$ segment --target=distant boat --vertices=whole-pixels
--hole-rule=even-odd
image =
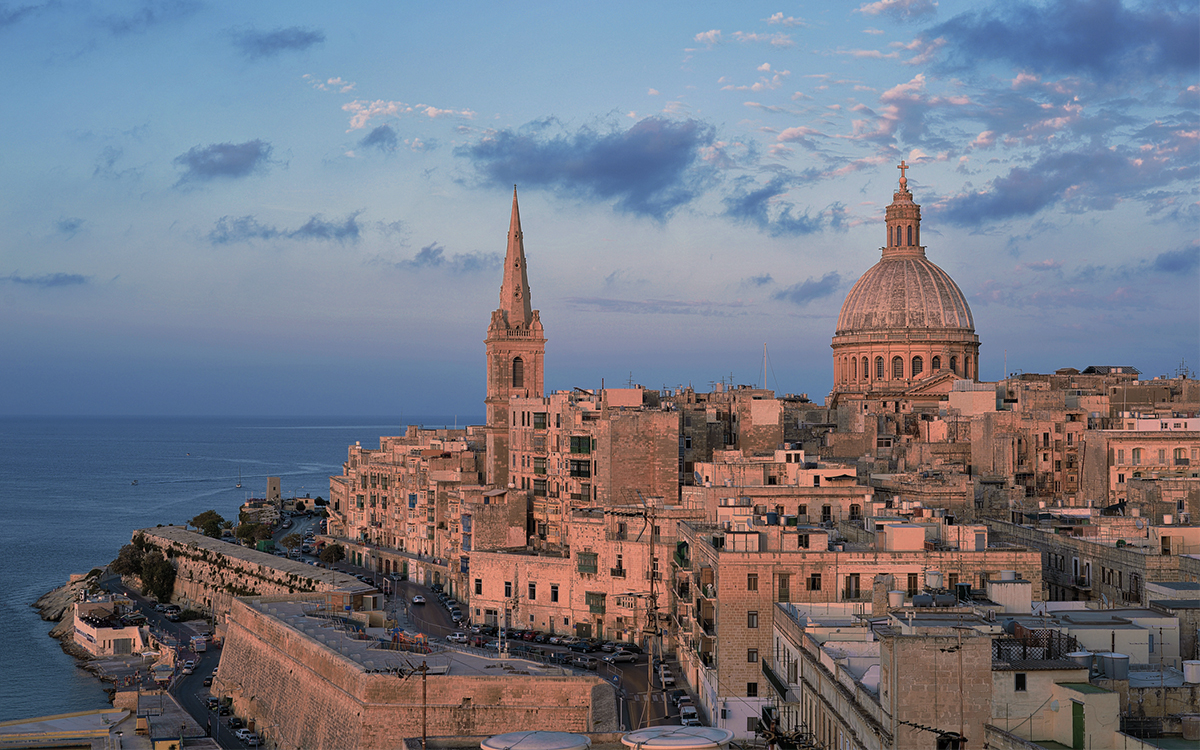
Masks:
[[[131,485],[135,486],[138,485],[138,480],[134,479],[136,480],[132,480]]]
[[[236,488],[241,488],[242,486],[241,475],[241,471],[239,466],[239,474],[238,481],[236,485]]]

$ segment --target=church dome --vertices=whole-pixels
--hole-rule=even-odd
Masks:
[[[889,254],[864,273],[850,291],[841,309],[836,330],[839,335],[877,330],[915,328],[934,329],[956,328],[974,330],[974,323],[970,309],[960,289],[947,273],[926,258],[923,251]]]

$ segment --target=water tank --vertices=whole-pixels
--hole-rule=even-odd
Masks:
[[[1185,683],[1194,684],[1200,684],[1200,660],[1185,660],[1183,663],[1183,678]]]
[[[1200,715],[1191,714],[1193,715],[1185,715],[1181,716],[1182,730],[1182,737],[1186,740],[1200,740]]]
[[[774,512],[768,512],[766,515],[766,525],[773,526],[779,525],[779,514]]]
[[[648,750],[658,748],[674,750],[714,750],[728,747],[735,733],[728,729],[713,727],[685,727],[677,725],[649,727],[626,733],[622,736],[621,741],[626,747]],[[523,750],[524,745],[514,746],[514,750]]]
[[[912,606],[920,608],[922,607],[927,608],[935,606],[933,596],[926,594],[917,594],[912,599]]]
[[[1000,573],[1000,581],[1016,581],[1016,572],[1011,570],[1001,570]]]
[[[1074,662],[1082,668],[1091,669],[1093,660],[1093,656],[1092,652],[1084,650],[1067,653],[1067,658]]]
[[[1098,655],[1105,678],[1117,680],[1128,680],[1129,655],[1114,652],[1103,652]]]
[[[1174,519],[1171,514],[1163,514],[1163,525],[1172,525]]]
[[[903,606],[905,598],[905,592],[900,590],[893,590],[888,592],[888,608],[898,608]]]
[[[954,594],[946,593],[937,593],[934,598],[936,607],[951,607],[956,605],[958,600]]]
[[[940,571],[936,570],[928,570],[925,575],[925,581],[928,588],[936,590],[942,588],[942,575]]]
[[[585,750],[591,747],[591,740],[586,736],[572,733],[551,731],[526,731],[496,735],[482,741],[480,745],[482,750]]]

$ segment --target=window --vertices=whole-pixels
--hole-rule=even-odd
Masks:
[[[753,648],[747,650],[747,663],[758,663],[758,650]]]
[[[517,388],[524,388],[524,365],[523,361],[519,356],[512,361],[512,387]]]
[[[790,602],[790,575],[786,574],[780,574],[778,580],[778,601],[783,602]]]
[[[832,520],[832,512],[831,505],[823,505],[821,511],[821,521],[826,524]]]
[[[547,425],[547,413],[543,412],[535,412],[533,415],[533,427],[536,429],[546,429]]]
[[[950,369],[953,373],[958,374],[957,357],[952,356],[949,361],[950,363]]]
[[[869,375],[868,368],[868,359],[864,356],[861,360],[862,376],[864,380],[868,379]]]
[[[1117,483],[1120,484],[1124,484],[1125,482],[1125,474],[1123,473],[1118,473],[1117,478]]]
[[[591,450],[591,438],[587,436],[572,436],[570,439],[570,452],[574,454],[589,454]]]
[[[593,574],[597,573],[597,562],[598,554],[590,552],[581,552],[577,554],[578,562],[578,572],[583,573],[589,573]]]
[[[758,697],[758,682],[747,682],[747,697]]]
[[[1165,455],[1166,453],[1165,449],[1158,449],[1158,464],[1161,465],[1166,464],[1166,459]]]
[[[572,459],[569,463],[570,476],[575,477],[591,478],[591,462],[588,460],[576,460]]]
[[[902,358],[896,355],[892,360],[892,379],[903,379],[904,375],[904,363]]]
[[[851,358],[851,379],[857,381],[858,377],[858,365],[857,358]]]
[[[936,371],[941,369],[941,360],[940,356],[934,356],[931,360],[931,369]]]
[[[849,516],[851,521],[860,520],[862,519],[862,509],[860,504],[851,504],[849,508]]]
[[[550,588],[551,596],[551,602],[555,603],[559,601],[559,588],[557,584],[551,584]]]
[[[533,457],[533,465],[534,473],[543,475],[547,473],[547,459],[544,457]]]
[[[1117,449],[1117,464],[1125,464],[1125,449]]]
[[[757,611],[749,611],[747,614],[747,628],[752,629],[757,629],[759,620]]]
[[[1142,459],[1142,448],[1133,448],[1132,451],[1132,465],[1141,465]]]
[[[508,598],[512,596],[512,582],[506,581],[504,585],[504,589],[505,593],[504,594],[505,598]]]
[[[919,593],[919,573],[908,573],[907,578],[907,594],[911,597]]]
[[[808,534],[797,534],[798,544],[798,548],[807,549],[810,547],[810,539]]]
[[[923,359],[919,356],[912,357],[911,369],[911,373],[914,378],[923,372]]]
[[[1014,690],[1017,692],[1027,692],[1027,677],[1026,673],[1015,673]]]
[[[533,479],[533,495],[536,497],[545,497],[547,494],[547,481],[544,479]]]
[[[532,601],[536,599],[536,582],[528,582],[528,599]]]
[[[876,379],[885,379],[885,365],[883,357],[875,357],[875,375]]]
[[[800,504],[797,508],[797,515],[807,517],[808,512],[806,504]]]
[[[482,595],[482,579],[476,578],[474,581],[474,590],[476,595]]]
[[[971,366],[971,359],[969,356],[965,356],[963,360],[963,371],[964,377],[972,377]]]
[[[846,575],[844,581],[844,599],[849,600],[858,599],[860,592],[860,575],[856,573]]]
[[[808,581],[808,589],[811,591],[821,591],[821,574],[817,573],[810,574]]]
[[[758,591],[758,574],[752,573],[747,575],[747,591]]]

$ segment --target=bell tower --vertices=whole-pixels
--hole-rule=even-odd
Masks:
[[[516,190],[514,185],[514,190],[499,308],[493,311],[485,342],[487,363],[487,393],[485,401],[487,414],[487,483],[499,487],[507,487],[509,472],[509,431],[512,414],[509,403],[511,397],[543,397],[545,337],[538,310],[532,309]]]

